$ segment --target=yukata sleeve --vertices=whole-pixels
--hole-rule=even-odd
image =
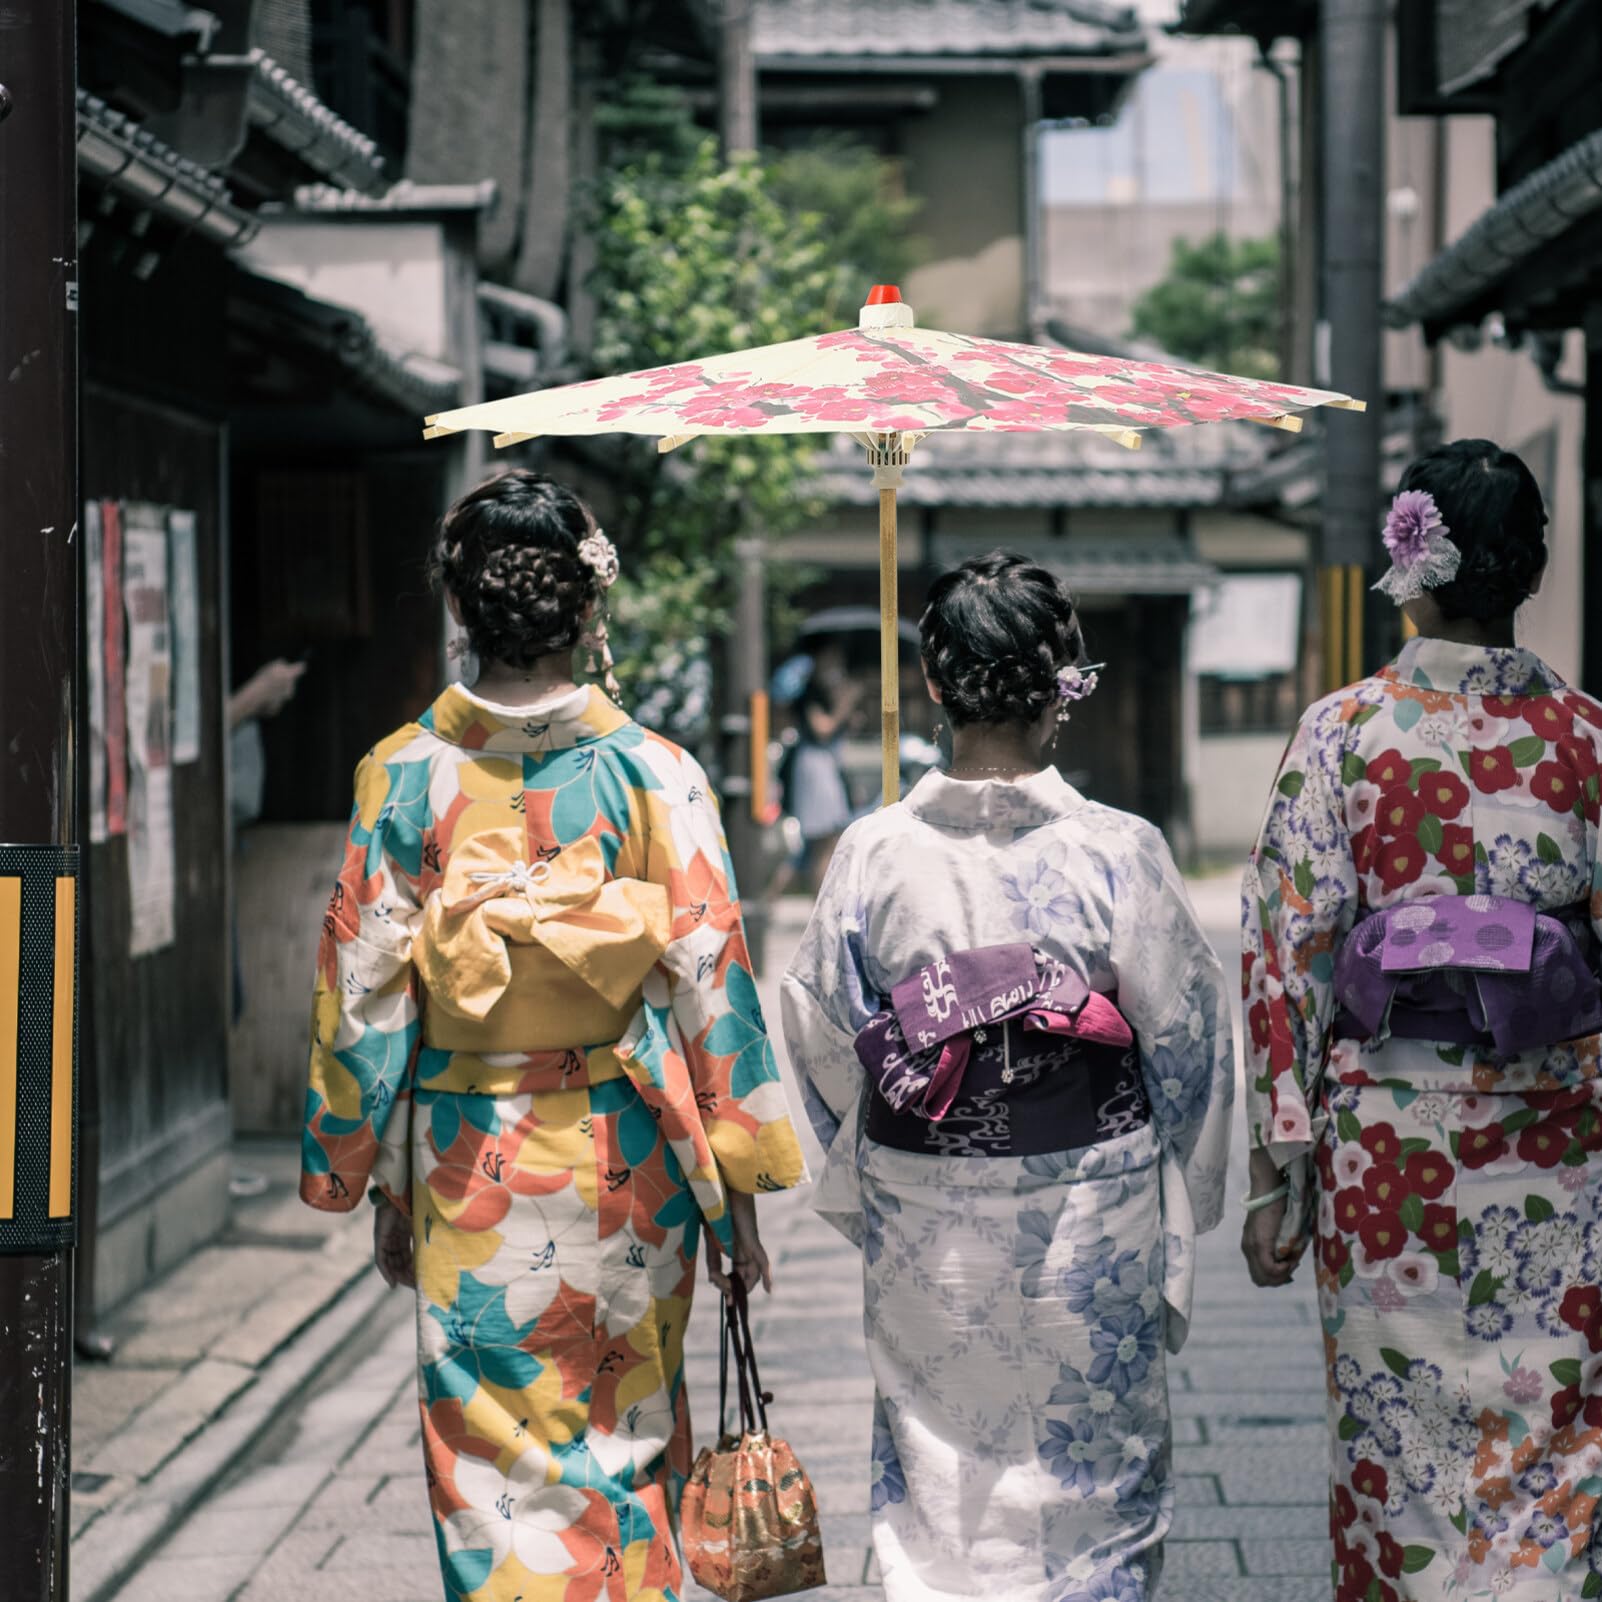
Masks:
[[[1131,872],[1132,892],[1115,903],[1111,952],[1119,1005],[1135,1034],[1154,1125],[1165,1157],[1183,1183],[1196,1232],[1212,1230],[1222,1218],[1235,1080],[1230,991],[1224,970],[1191,905],[1181,877],[1161,833],[1145,825]]]
[[[1155,828],[1141,824],[1125,869],[1127,889],[1114,902],[1111,951],[1119,1007],[1133,1030],[1160,1151],[1158,1166],[1164,1236],[1163,1297],[1169,1308],[1166,1337],[1169,1350],[1179,1352],[1187,1336],[1194,1289],[1197,1236],[1217,1226],[1223,1214],[1235,1081],[1229,988],[1224,971],[1193,910],[1164,838]]]
[[[421,918],[419,885],[427,820],[428,761],[387,761],[381,746],[357,770],[355,807],[342,866],[324,920],[314,991],[308,1090],[302,1144],[301,1199],[322,1210],[343,1211],[356,1207],[369,1183],[409,1214],[411,1084],[420,1033],[420,984],[412,963],[412,939]]]
[[[1246,1103],[1251,1145],[1266,1148],[1281,1169],[1310,1154],[1314,1143],[1314,1118],[1335,1015],[1334,958],[1339,940],[1353,927],[1359,905],[1359,879],[1344,808],[1345,725],[1338,702],[1314,707],[1303,720],[1282,761],[1258,841],[1249,858],[1243,882],[1242,981],[1246,1021]]]
[[[859,1246],[864,1239],[864,1226],[858,1157],[865,1076],[855,1051],[855,1036],[882,1005],[867,975],[867,911],[862,886],[862,844],[859,829],[846,832],[832,858],[800,944],[780,986],[785,1041],[809,1121],[827,1159],[813,1204],[821,1216]]]
[[[715,795],[705,773],[689,755],[677,752],[678,779],[649,796],[650,829],[646,877],[668,889],[672,922],[670,941],[645,987],[644,1004],[663,1050],[682,1059],[721,1185],[731,1191],[752,1194],[791,1188],[806,1180],[806,1170],[760,1002],[740,910],[737,888]]]

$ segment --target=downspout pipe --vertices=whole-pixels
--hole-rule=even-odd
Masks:
[[[1295,323],[1293,313],[1295,274],[1295,228],[1298,200],[1291,80],[1292,74],[1287,64],[1272,54],[1274,40],[1266,38],[1259,41],[1259,66],[1276,80],[1278,95],[1278,154],[1280,185],[1279,274],[1281,312],[1279,334],[1280,378],[1289,382],[1294,367]]]
[[[1024,220],[1024,331],[1027,338],[1039,342],[1045,318],[1043,287],[1044,267],[1044,237],[1040,173],[1041,169],[1041,128],[1043,101],[1041,75],[1039,68],[1026,66],[1019,73],[1020,92]]]

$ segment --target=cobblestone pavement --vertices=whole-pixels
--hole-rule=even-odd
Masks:
[[[295,1602],[310,1596],[360,1595],[364,1602],[441,1602],[420,1463],[409,1299],[397,1292],[371,1304],[361,1356],[340,1371],[325,1366],[309,1389],[310,1405],[287,1413],[116,1595],[117,1602]],[[1170,1365],[1179,1505],[1161,1595],[1177,1602],[1323,1602],[1330,1594],[1325,1540],[1322,1360],[1310,1282],[1274,1296],[1251,1288],[1236,1248],[1237,1215],[1203,1243],[1198,1300],[1189,1344]],[[854,1251],[810,1213],[801,1194],[764,1200],[764,1232],[776,1257],[776,1295],[755,1310],[764,1382],[775,1394],[773,1426],[791,1440],[814,1481],[822,1508],[830,1586],[814,1594],[823,1602],[864,1602],[880,1595],[869,1543],[867,1471],[872,1388],[862,1347],[860,1271]],[[690,1333],[689,1383],[701,1440],[710,1432],[716,1400],[716,1302],[702,1294]],[[1235,965],[1234,886],[1210,881],[1196,885],[1197,906],[1232,970]],[[770,975],[799,931],[801,908],[785,906],[773,931]],[[772,977],[766,985],[770,1017],[778,1013]]]

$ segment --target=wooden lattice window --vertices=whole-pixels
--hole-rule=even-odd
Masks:
[[[337,471],[268,471],[258,479],[255,565],[262,642],[273,649],[294,649],[306,642],[369,638],[372,632],[372,599],[366,489],[362,474]]]

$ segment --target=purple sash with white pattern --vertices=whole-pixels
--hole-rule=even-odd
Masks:
[[[1049,1044],[1038,1036],[1112,1049],[1121,1058],[1134,1043],[1130,1027],[1109,998],[1096,992],[1062,963],[1019,943],[959,951],[925,966],[892,988],[890,1009],[876,1015],[856,1036],[856,1050],[875,1092],[891,1111],[937,1122],[946,1116],[956,1101],[975,1056],[1005,1058],[1010,1048],[1007,1026],[1014,1023],[1039,1048]],[[1008,1085],[1014,1077],[1003,1061],[997,1070]]]
[[[1365,1039],[1387,1030],[1394,1036],[1459,1044],[1489,1044],[1505,1056],[1602,1031],[1602,987],[1593,966],[1590,939],[1576,933],[1564,914],[1542,913],[1529,904],[1496,895],[1426,897],[1386,908],[1361,920],[1344,940],[1335,962],[1335,992],[1343,1010],[1336,1030]],[[1584,909],[1572,909],[1577,924]]]

